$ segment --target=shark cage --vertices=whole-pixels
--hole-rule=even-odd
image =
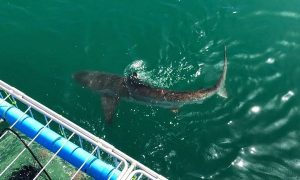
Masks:
[[[27,177],[27,179],[108,179],[116,180],[134,179],[150,179],[165,180],[167,179],[127,155],[102,139],[94,135],[26,95],[22,92],[0,80],[0,179],[17,179],[17,177]]]

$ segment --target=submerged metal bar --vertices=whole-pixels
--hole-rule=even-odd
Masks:
[[[118,170],[118,169],[121,165],[123,162],[121,161],[118,165],[112,172],[111,174],[108,178],[108,180],[110,180],[113,175],[114,175],[114,171],[117,170]]]
[[[48,124],[48,120],[46,115],[44,115],[45,121],[47,124]],[[50,125],[48,125],[48,126],[45,127],[50,128]],[[52,122],[52,119],[51,120]]]
[[[82,140],[80,136],[78,136],[79,138],[79,143],[81,148],[83,148]]]
[[[0,80],[0,87],[4,90],[11,93],[14,93],[15,96],[18,97],[18,100],[27,105],[29,105],[42,114],[47,115],[48,117],[52,119],[59,124],[65,127],[69,130],[71,131],[75,131],[75,133],[83,138],[89,142],[93,144],[96,144],[103,149],[106,153],[111,153],[119,159],[126,161],[122,155],[126,155],[123,153],[115,153],[118,152],[122,152],[120,151],[116,151],[116,148],[110,144],[95,136],[84,129],[65,118],[38,102],[26,95],[22,92],[12,87]],[[125,165],[126,168],[129,165]]]
[[[24,149],[16,156],[14,160],[13,159],[7,167],[6,165],[6,167],[0,174],[1,177],[9,168],[21,155],[25,152],[26,148],[22,148]],[[45,128],[47,126],[44,126],[38,133],[27,145],[29,147],[34,141],[41,133]],[[53,121],[51,119],[48,124],[49,124]]]
[[[98,147],[97,152],[97,156],[100,160],[101,158],[100,151]]]
[[[140,175],[137,180],[140,180],[142,178],[143,174],[140,174]]]
[[[48,128],[47,127],[36,139],[37,142],[49,150],[53,152],[57,152],[57,150],[61,147],[63,143],[67,143],[66,147],[61,150],[58,155],[76,167],[79,167],[85,159],[90,154],[81,148],[69,141],[64,138]],[[109,176],[111,171],[114,167],[104,162],[93,156],[93,159],[84,166],[84,171],[91,176],[97,179],[102,179]],[[30,138],[33,138],[43,126],[43,125],[38,122],[29,116],[27,115],[18,122],[15,127],[26,135]],[[8,123],[13,124],[15,123],[16,119],[20,119],[19,116],[24,116],[24,112],[23,112],[6,102],[3,102],[4,105],[0,106],[0,114]],[[117,179],[120,172],[118,172],[113,179]],[[74,134],[76,132],[70,131]]]
[[[45,169],[50,163],[57,155],[69,141],[74,135],[75,133],[73,132],[69,137],[62,145],[55,153],[50,159],[43,167],[35,177],[33,180],[36,180],[39,176]]]
[[[66,138],[66,134],[63,126],[59,125],[60,130],[64,137]]]
[[[43,105],[26,95],[22,92],[12,87],[0,80],[0,87],[5,91],[11,93],[13,93],[16,98],[21,102],[27,105],[28,105],[32,106],[35,110],[43,114],[52,119],[57,123],[65,127],[72,132],[74,132],[79,136],[80,136],[90,143],[98,146],[105,152],[111,155],[124,162],[124,167],[122,171],[119,176],[120,179],[125,173],[128,168],[128,164],[125,158],[114,152],[114,146],[113,146],[99,138],[90,133],[67,119],[60,115]],[[91,170],[93,171],[93,172],[98,170],[95,169]]]
[[[59,124],[60,124],[65,127],[71,131],[76,131],[76,133],[91,143],[98,142],[99,138],[90,133],[62,116],[53,111],[45,106],[26,95],[22,92],[12,87],[0,80],[0,85],[2,89],[10,93],[14,93],[15,96],[18,97],[18,100],[25,104],[29,105],[31,106],[42,114],[46,115],[51,118]],[[114,147],[111,144],[110,147]]]
[[[34,118],[32,110],[30,108],[29,112],[31,117]]]
[[[72,179],[74,179],[79,172],[82,168],[87,162],[94,154],[95,152],[98,148],[98,146],[96,146],[96,147],[90,154],[83,163],[78,169],[75,173],[71,178]]]
[[[20,116],[10,127],[11,128],[13,128],[20,120],[21,119],[25,116],[24,115],[28,115],[26,114],[31,107],[27,107],[29,108],[24,112],[22,113],[24,114]],[[0,140],[8,133],[7,131],[5,132],[1,135]]]
[[[135,170],[131,172],[127,178],[128,179],[132,179],[136,174],[140,174],[139,178],[137,179],[139,179],[143,176],[144,176],[151,179],[152,177],[150,174],[142,170]]]

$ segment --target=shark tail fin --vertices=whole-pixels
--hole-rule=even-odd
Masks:
[[[219,80],[218,85],[219,86],[217,94],[222,97],[225,98],[229,97],[228,96],[227,92],[225,88],[225,84],[227,71],[227,50],[225,45],[224,50],[224,59],[223,72]]]
[[[226,89],[224,87],[224,86],[220,88],[217,94],[222,97],[224,98],[228,98],[228,95]]]

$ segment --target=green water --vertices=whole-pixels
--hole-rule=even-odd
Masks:
[[[300,45],[300,2],[296,0],[282,1],[276,0],[270,1],[252,0],[247,2],[223,0],[187,0],[115,1],[91,0],[79,1],[64,0],[42,1],[2,0],[0,6],[0,78],[97,135],[105,139],[121,150],[170,179],[197,179],[201,178],[224,179],[283,179],[300,177],[300,113],[299,109]],[[81,87],[72,80],[71,75],[80,70],[98,70],[124,75],[130,70],[135,70],[143,80],[157,86],[178,90],[192,90],[213,85],[217,80],[222,70],[223,50],[226,44],[228,51],[228,72],[225,86],[228,92],[228,99],[214,96],[198,104],[184,106],[177,113],[163,108],[123,101],[118,106],[113,124],[105,125],[98,95]]]

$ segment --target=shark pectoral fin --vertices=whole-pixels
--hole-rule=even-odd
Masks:
[[[224,98],[228,98],[228,95],[226,90],[225,87],[221,87],[223,88],[220,88],[217,94],[222,97]]]
[[[115,112],[115,110],[119,100],[119,98],[120,97],[116,96],[103,95],[101,99],[102,109],[103,107],[103,112],[105,117],[105,121],[109,123],[113,122],[112,121],[113,116]]]

